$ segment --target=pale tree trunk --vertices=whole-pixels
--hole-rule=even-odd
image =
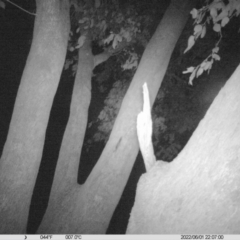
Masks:
[[[61,215],[65,211],[70,211],[67,209],[63,209],[61,205],[65,200],[66,196],[69,200],[69,205],[75,206],[77,204],[71,201],[75,200],[71,196],[69,192],[78,192],[78,188],[77,181],[78,175],[79,161],[88,119],[88,110],[91,99],[91,82],[92,72],[94,65],[94,58],[92,54],[91,43],[91,39],[88,33],[83,46],[79,49],[78,60],[78,65],[74,85],[70,109],[70,114],[63,138],[60,151],[51,192],[47,210],[40,226],[37,232],[45,232],[52,231],[52,224],[54,227],[59,220],[59,214]],[[70,220],[65,218],[64,221],[68,222]]]
[[[46,221],[39,227],[39,232],[48,233],[105,233],[113,213],[117,205],[127,181],[139,149],[136,133],[136,118],[141,109],[142,101],[142,86],[144,82],[148,82],[151,98],[151,103],[153,103],[167,68],[172,52],[185,24],[194,1],[190,0],[174,0],[166,12],[161,22],[146,49],[144,53],[137,71],[128,90],[124,99],[113,129],[108,142],[99,160],[84,185],[80,186],[75,183],[75,186],[70,186],[62,193],[61,200],[61,206],[55,206],[55,210],[51,210],[51,214],[47,215]],[[74,177],[76,182],[76,175]]]
[[[85,183],[85,196],[87,205],[85,208],[87,218],[84,224],[88,226],[88,231],[93,231],[90,229],[95,229],[101,232],[105,232],[108,226],[109,222],[121,196],[130,174],[137,155],[139,150],[136,132],[136,123],[137,115],[140,111],[142,107],[142,84],[147,81],[151,98],[151,105],[154,101],[164,76],[173,50],[187,20],[190,10],[196,1],[188,0],[173,0],[164,15],[152,38],[148,44],[141,59],[140,63],[123,101],[110,136],[106,146],[96,165]]]
[[[0,233],[25,233],[28,215],[31,198],[41,159],[46,129],[53,100],[60,78],[66,54],[69,30],[69,7],[68,0],[37,0],[37,14],[34,28],[33,41],[18,91],[8,135],[0,162]]]
[[[65,131],[61,147],[53,183],[52,188],[51,196],[57,195],[62,192],[63,192],[71,186],[77,183],[79,163],[80,156],[84,138],[87,125],[88,115],[88,111],[91,99],[91,82],[92,72],[94,65],[94,57],[92,53],[91,44],[91,38],[92,37],[88,36],[85,41],[84,45],[80,48],[78,56],[78,65],[74,85],[70,109],[70,114],[68,122]]]
[[[240,94],[240,66],[239,66],[215,99],[208,111],[189,141],[183,150],[173,162],[164,164],[162,161],[158,161],[149,172],[141,176],[138,184],[136,197],[134,206],[132,210],[127,233],[139,234],[144,233],[152,234],[156,233],[161,234],[179,234],[184,233],[207,234],[240,234]]]
[[[79,50],[77,71],[74,84],[70,109],[70,115],[64,134],[61,146],[53,183],[47,210],[39,227],[38,232],[54,232],[59,233],[58,225],[59,219],[64,215],[72,211],[74,206],[78,207],[78,199],[71,197],[71,192],[75,194],[78,193],[80,187],[77,183],[79,165],[79,161],[87,125],[88,115],[88,111],[91,99],[91,81],[93,69],[99,64],[107,60],[110,56],[106,51],[93,57],[91,43],[92,39],[90,33],[87,32],[83,33],[86,37],[84,44]],[[67,224],[74,220],[74,215],[68,215],[70,219],[66,218],[63,218],[65,227],[66,230]],[[62,204],[63,204],[67,207],[63,209]],[[72,232],[71,227],[67,232]],[[67,201],[67,206],[65,202],[65,201]]]

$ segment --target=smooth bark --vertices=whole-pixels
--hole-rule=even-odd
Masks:
[[[151,105],[153,103],[164,76],[173,50],[187,20],[190,10],[196,1],[188,0],[174,0],[170,5],[157,29],[145,50],[135,75],[124,98],[118,115],[106,146],[101,156],[86,182],[84,185],[84,196],[86,203],[84,220],[82,224],[84,232],[89,233],[105,233],[113,213],[118,203],[128,179],[137,155],[139,148],[136,132],[136,123],[137,115],[140,111],[142,107],[142,84],[147,81],[151,98]],[[82,230],[81,226],[79,229]]]
[[[75,219],[75,215],[71,212],[74,211],[73,205],[78,209],[79,199],[74,197],[76,193],[80,193],[80,187],[77,183],[79,164],[80,157],[88,119],[88,111],[91,99],[91,84],[92,72],[95,67],[105,61],[111,56],[108,52],[104,52],[97,55],[93,56],[92,52],[91,43],[92,39],[90,33],[86,31],[85,34],[86,38],[84,44],[79,50],[77,71],[74,84],[70,110],[70,116],[64,133],[53,183],[47,210],[40,226],[37,232],[53,232],[57,233],[62,232],[61,222],[59,225],[59,219],[63,218],[65,227],[64,230],[71,232],[72,227],[66,230],[67,226],[74,226],[71,222],[79,223]],[[63,203],[66,207],[62,207]]]
[[[240,66],[239,66],[215,99],[208,111],[189,141],[182,151],[174,161],[170,163],[163,163],[159,160],[152,169],[147,173],[141,176],[137,189],[137,193],[128,226],[127,233],[136,234],[180,234],[184,233],[189,234],[240,234],[240,140],[240,70]]]
[[[38,231],[40,233],[96,233],[100,234],[106,232],[109,223],[120,198],[139,150],[136,134],[136,118],[141,108],[142,97],[141,95],[143,82],[147,82],[149,87],[151,98],[151,103],[153,103],[167,68],[172,52],[185,24],[194,1],[187,0],[181,1],[174,0],[166,12],[164,17],[147,47],[142,58],[141,62],[124,99],[109,140],[98,162],[83,186],[77,185],[76,179],[76,175],[73,176],[74,180],[71,186],[67,185],[56,200],[54,204],[49,205],[46,215]],[[77,170],[75,160],[72,168],[70,163],[57,163],[72,169],[71,174],[75,174]],[[77,124],[72,128],[72,131],[77,131]],[[82,140],[74,144],[81,145]],[[62,159],[67,162],[69,158]],[[86,70],[82,69],[83,73]]]
[[[42,222],[37,232],[54,232],[59,233],[59,229],[55,230],[58,224],[60,218],[73,208],[69,206],[75,206],[79,203],[74,202],[75,199],[71,197],[71,192],[78,192],[80,186],[77,185],[77,181],[79,164],[79,160],[83,143],[88,117],[88,110],[91,98],[91,82],[92,72],[94,65],[94,58],[91,47],[91,38],[89,34],[87,34],[84,44],[79,50],[77,71],[74,84],[70,109],[70,115],[64,134],[62,142],[57,165],[47,210]],[[66,198],[69,208],[62,208],[62,203],[66,201]],[[65,217],[63,220],[66,221],[66,225],[72,220]]]
[[[21,81],[18,92],[11,121],[8,135],[0,162],[0,233],[25,233],[28,215],[31,198],[37,175],[41,159],[46,129],[53,100],[60,78],[61,73],[65,59],[66,53],[69,30],[69,8],[68,0],[37,0],[37,10],[34,29],[33,41]]]

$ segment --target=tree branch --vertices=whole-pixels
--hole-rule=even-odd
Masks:
[[[107,61],[107,59],[112,55],[107,51],[105,51],[99,54],[94,56],[94,68],[100,64],[106,61]]]
[[[137,132],[140,148],[143,158],[146,170],[148,172],[154,164],[155,164],[156,160],[154,153],[152,142],[152,125],[151,112],[151,108],[149,94],[148,90],[147,83],[144,83],[143,88],[143,111],[142,111],[138,114],[137,121]]]
[[[31,15],[37,16],[36,15],[36,14],[28,11],[14,3],[9,0],[5,0],[8,2],[21,10]]]

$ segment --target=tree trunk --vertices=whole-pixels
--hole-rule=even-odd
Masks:
[[[71,198],[70,192],[79,192],[79,186],[77,184],[79,161],[87,124],[88,116],[88,110],[91,98],[91,82],[92,72],[94,65],[94,58],[92,54],[91,43],[91,38],[88,33],[83,46],[79,49],[78,66],[74,84],[69,119],[67,124],[62,142],[59,156],[49,201],[47,210],[42,222],[37,232],[54,232],[59,233],[60,230],[57,227],[62,214],[65,215],[64,210],[67,214],[73,208],[69,206],[77,206],[78,202],[73,202],[77,199]],[[63,209],[62,203],[66,201],[66,197],[69,208]],[[64,225],[68,226],[67,222],[71,222],[71,219],[63,218],[66,223]],[[70,218],[74,217],[69,215]]]
[[[31,198],[41,159],[46,129],[53,100],[59,81],[65,58],[69,31],[69,11],[68,0],[37,0],[37,14],[34,28],[33,41],[18,91],[9,131],[0,163],[0,233],[25,233],[28,215]]]
[[[132,210],[127,232],[135,234],[147,233],[150,234],[179,234],[183,233],[208,234],[240,234],[240,228],[240,129],[240,66],[239,66],[215,99],[208,111],[189,141],[183,150],[173,162],[164,164],[159,160],[152,169],[141,177],[137,189],[137,193],[134,206]]]
[[[139,149],[136,132],[136,123],[137,115],[140,111],[142,107],[142,84],[147,81],[151,98],[152,105],[159,89],[167,68],[172,52],[186,22],[190,11],[195,1],[189,0],[173,0],[166,12],[156,31],[145,50],[135,75],[124,98],[118,115],[106,146],[99,160],[84,185],[84,195],[86,204],[85,209],[85,220],[79,225],[86,226],[84,231],[90,233],[105,233],[114,211],[118,203],[128,179]]]
[[[71,187],[69,186],[66,191],[62,193],[60,208],[57,204],[50,206],[56,210],[50,211],[46,220],[39,229],[39,232],[50,233],[105,233],[114,211],[120,198],[139,150],[136,134],[136,119],[137,115],[141,109],[142,95],[142,86],[144,82],[148,83],[151,96],[151,103],[153,103],[165,73],[172,52],[186,22],[190,10],[194,2],[191,0],[174,0],[167,11],[145,51],[137,71],[134,77],[127,93],[124,99],[109,140],[99,160],[84,185],[78,187],[77,183]]]
[[[78,233],[75,226],[78,226],[79,212],[74,209],[78,208],[81,200],[75,195],[82,195],[81,188],[77,183],[79,164],[80,156],[87,126],[88,115],[88,111],[91,99],[91,84],[92,72],[95,67],[108,59],[111,55],[106,51],[94,56],[92,53],[92,40],[90,31],[87,30],[81,34],[86,36],[83,46],[79,50],[77,73],[76,74],[71,103],[69,120],[68,121],[61,146],[59,157],[56,169],[48,206],[46,213],[38,230],[39,233],[64,233],[68,232],[71,233],[75,232]],[[86,2],[92,6],[91,1]],[[83,208],[86,204],[82,204]],[[64,221],[59,221],[60,218]]]

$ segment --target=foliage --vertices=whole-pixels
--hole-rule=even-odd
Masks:
[[[203,107],[199,105],[199,100],[195,97],[196,92],[192,87],[188,86],[175,74],[176,70],[181,71],[179,60],[183,58],[181,53],[177,55],[177,59],[172,59],[164,81],[155,102],[152,113],[153,119],[153,142],[157,159],[161,159],[167,161],[171,161],[178,153],[182,148],[204,114]],[[97,133],[88,141],[88,145],[93,144],[91,143],[102,141],[106,142],[108,138],[126,90],[127,88],[123,84],[129,84],[131,78],[125,78],[121,77],[111,77],[112,81],[116,81],[105,102],[104,108],[99,115],[97,120],[93,120],[89,125],[89,127],[97,126]],[[207,63],[211,60],[219,60],[218,57],[219,46],[218,45],[213,48],[211,55],[198,67],[207,70]],[[207,26],[207,22],[205,22],[205,28],[196,27],[194,30],[194,38],[205,37]],[[110,76],[104,70],[97,78],[102,84]],[[176,52],[183,47],[178,45],[174,54],[172,55],[176,56]],[[195,21],[194,25],[200,25],[204,23]],[[112,42],[114,35],[110,33],[111,37],[110,38]],[[106,87],[101,87],[102,92],[106,90]],[[127,59],[131,65],[135,62]],[[219,37],[217,45],[220,41],[222,36]],[[196,76],[200,76],[200,69],[198,75],[196,71]],[[203,13],[199,13],[199,17],[203,15]],[[199,52],[203,49],[201,46]],[[204,48],[208,48],[207,44]],[[120,72],[122,69],[116,70]],[[211,14],[208,18],[211,19]],[[126,62],[122,61],[124,65]],[[207,16],[207,11],[205,15]]]
[[[124,70],[128,70],[132,69],[137,68],[138,64],[139,57],[137,53],[131,52],[129,52],[130,57],[129,57],[125,63],[121,65],[123,69]]]
[[[177,74],[176,69],[172,68],[172,62],[169,67],[168,71],[164,79],[153,106],[152,112],[153,124],[153,143],[155,151],[156,158],[166,161],[170,161],[173,160],[182,148],[188,139],[188,138],[192,132],[196,127],[200,119],[203,115],[201,106],[199,106],[198,98],[196,98],[196,89],[188,86],[184,81],[180,79],[175,76]],[[173,64],[175,62],[172,60]]]
[[[82,33],[78,40],[77,48],[81,47],[82,43],[84,40],[84,36],[87,30],[91,30],[92,40],[98,40],[100,45],[107,46],[111,45],[112,49],[120,48],[122,43],[136,41],[137,37],[143,34],[142,30],[148,25],[150,24],[151,18],[148,18],[144,15],[138,15],[134,6],[133,5],[123,9],[119,7],[118,1],[115,0],[113,4],[108,3],[108,1],[95,1],[95,6],[93,6],[86,4],[80,7],[75,7],[76,14],[75,15],[77,19],[78,23],[78,27],[75,31]]]
[[[190,115],[191,110],[189,109],[192,102],[188,100],[184,94],[186,85],[182,82],[183,85],[179,86],[173,83],[174,81],[168,74],[168,80],[165,81],[165,85],[160,90],[152,112],[153,118],[153,142],[157,159],[162,159],[168,161],[172,160],[182,147],[181,139],[179,140],[180,136],[192,131],[197,124],[196,117],[193,113],[187,123],[185,120],[186,115]],[[107,79],[109,78],[114,82],[112,91],[111,89],[104,103],[104,108],[98,115],[97,120],[93,120],[89,123],[88,128],[96,130],[85,146],[88,149],[95,142],[107,141],[111,131],[123,98],[134,73],[134,69],[122,71],[124,70],[119,68],[110,69],[106,63],[104,71],[97,74],[96,79],[99,83],[99,88],[102,93],[108,88],[103,86],[105,82],[107,85]],[[128,60],[130,65],[135,62],[128,59],[122,62],[124,65]],[[110,71],[116,72],[118,76],[111,76]],[[167,73],[173,73],[174,69],[170,69]],[[119,54],[116,60],[121,61]],[[125,76],[126,72],[130,73],[129,76]],[[133,59],[135,54],[141,54],[133,52]],[[137,45],[136,41],[133,47]],[[181,56],[177,55],[179,59]],[[169,104],[171,100],[171,106]],[[179,111],[180,108],[183,111]]]
[[[117,115],[121,106],[122,101],[130,83],[130,81],[126,79],[122,80],[117,80],[113,85],[113,86],[104,102],[104,107],[99,114],[97,120],[89,123],[88,127],[90,127],[94,124],[98,125],[97,126],[97,131],[89,141],[88,139],[87,145],[89,145],[93,143],[94,142],[102,141],[107,142],[109,136],[115,121]]]
[[[194,90],[187,86],[184,81],[176,80],[173,73],[174,69],[170,63],[170,67],[155,101],[152,112],[153,126],[153,143],[156,157],[165,161],[171,161],[178,153],[182,148],[184,139],[188,137],[197,125],[199,120],[202,116],[201,108],[199,105],[198,98],[196,98]],[[134,70],[122,71],[122,69],[114,67],[110,68],[111,64],[107,63],[103,72],[98,74],[95,81],[99,82],[99,89],[106,91],[107,87],[103,87],[105,82],[107,84],[107,78],[115,80],[113,87],[109,92],[104,102],[104,108],[98,115],[97,119],[90,122],[88,126],[92,130],[96,129],[93,135],[88,141],[85,147],[89,148],[95,142],[107,141],[112,128],[123,98],[131,80]],[[111,71],[115,73],[115,76],[110,73]]]
[[[205,71],[210,71],[214,62],[220,60],[220,56],[218,55],[219,49],[219,45],[221,41],[222,37],[222,27],[225,27],[233,16],[239,16],[240,12],[240,0],[229,0],[226,4],[226,1],[222,0],[214,0],[212,1],[207,1],[206,5],[199,9],[198,10],[194,8],[191,12],[192,17],[194,20],[194,33],[189,38],[187,47],[184,52],[185,53],[191,49],[194,45],[196,41],[199,37],[204,38],[206,34],[208,25],[211,25],[213,30],[219,35],[218,40],[215,44],[214,48],[213,48],[211,53],[207,56],[203,62],[195,67],[192,66],[182,73],[191,73],[189,80],[189,84],[193,85],[193,79],[198,77]]]
[[[182,148],[197,125],[199,121],[203,116],[205,109],[203,106],[199,105],[199,100],[196,96],[197,90],[184,83],[180,73],[182,68],[180,65],[183,58],[182,53],[183,43],[186,39],[182,39],[178,45],[173,55],[176,58],[171,60],[166,76],[155,102],[152,113],[153,119],[153,142],[157,159],[161,159],[167,161],[171,161],[178,153]],[[111,77],[111,81],[115,81],[113,88],[104,102],[105,106],[98,116],[97,120],[92,120],[88,127],[97,127],[97,131],[88,142],[88,147],[95,142],[101,141],[106,142],[108,138],[121,104],[121,102],[127,88],[123,84],[129,84],[131,76],[128,78],[120,76],[110,76],[109,70],[104,70],[102,73],[98,74],[97,78],[100,84],[100,91],[103,92],[108,88],[102,86],[105,81],[107,85],[107,79]],[[219,46],[213,48],[211,56],[214,60],[218,60],[218,54]],[[205,36],[205,34],[203,29],[200,35],[200,28],[196,27],[195,32],[198,37]],[[121,73],[128,72],[117,68],[110,70],[112,71]],[[201,42],[198,52],[198,54],[202,54],[203,46]],[[204,49],[209,47],[209,39],[206,40],[208,41]],[[130,64],[134,64],[134,61],[127,60]],[[120,61],[119,54],[116,61]],[[204,62],[200,67],[204,67]],[[176,55],[176,52],[180,52],[181,53]],[[124,65],[127,62],[122,61]],[[175,73],[179,70],[179,74]],[[185,33],[186,36],[190,33]],[[191,26],[188,27],[190,30]],[[135,47],[136,42],[133,46]],[[134,50],[132,53],[135,54]]]
[[[137,11],[136,5],[129,5],[122,7],[119,6],[118,1],[115,1],[115,4],[110,4],[112,1],[95,1],[95,5],[91,5],[86,1],[80,1],[72,0],[72,17],[73,27],[70,35],[69,50],[73,52],[73,56],[65,62],[65,70],[72,66],[73,76],[76,72],[77,59],[75,50],[79,49],[84,43],[87,34],[91,36],[93,44],[95,49],[103,49],[101,51],[107,52],[113,55],[117,55],[115,62],[120,63],[121,69],[115,69],[113,70],[124,73],[120,73],[127,78],[110,77],[112,70],[109,64],[105,64],[106,69],[100,73],[98,72],[95,79],[99,84],[99,89],[102,93],[106,91],[107,80],[111,79],[114,83],[113,86],[104,102],[105,105],[103,109],[96,120],[89,123],[88,127],[92,127],[98,125],[98,133],[94,134],[93,138],[88,141],[88,145],[95,141],[107,141],[109,135],[115,120],[115,118],[120,108],[122,100],[128,87],[130,80],[133,75],[134,71],[137,67],[140,56],[143,49],[146,45],[150,37],[148,29],[153,20],[148,10],[146,14],[142,10],[140,15]],[[137,5],[142,8],[142,3]]]
[[[93,5],[88,4],[88,1],[81,1],[71,0],[72,7],[72,21],[75,26],[71,32],[69,44],[69,50],[73,52],[83,46],[87,35],[90,35],[92,39],[102,50],[110,55],[115,55],[121,52],[125,57],[125,62],[122,62],[123,69],[127,69],[136,68],[139,60],[139,55],[135,53],[135,51],[132,46],[133,44],[137,43],[143,46],[145,46],[150,37],[148,30],[149,25],[151,24],[152,18],[151,18],[145,14],[139,15],[134,6],[129,6],[126,8],[120,8],[117,0],[115,0],[114,4],[108,3],[112,1],[103,1],[95,0],[95,4]],[[65,69],[67,69],[71,66],[77,65],[73,59],[67,59],[65,65]]]

